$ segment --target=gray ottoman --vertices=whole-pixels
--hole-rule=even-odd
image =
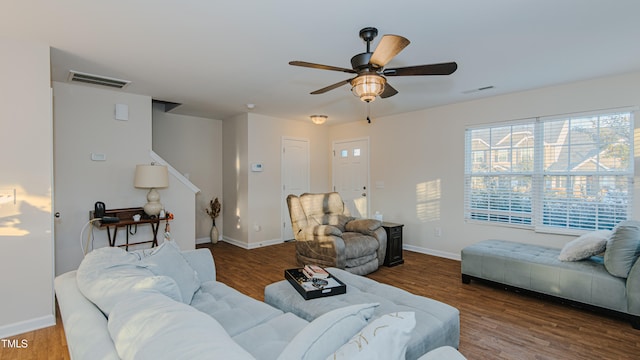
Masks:
[[[348,291],[344,294],[309,300],[305,300],[286,279],[269,285],[265,289],[265,302],[285,312],[291,312],[308,321],[312,321],[324,313],[342,307],[355,304],[376,302],[381,304],[376,309],[374,317],[398,311],[414,311],[416,318],[416,325],[409,343],[406,355],[406,360],[414,360],[431,350],[443,346],[450,346],[458,349],[460,332],[459,311],[450,305],[424,297],[415,295],[403,290],[360,276],[335,268],[326,268],[330,273],[346,284]]]

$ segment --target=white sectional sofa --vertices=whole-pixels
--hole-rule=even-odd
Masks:
[[[285,360],[338,358],[359,359],[403,359],[415,321],[414,312],[399,312],[372,319],[376,303],[359,304],[336,309],[309,322],[291,313],[287,313],[245,295],[216,280],[216,270],[211,252],[207,249],[181,252],[173,242],[169,241],[154,249],[142,251],[127,252],[119,248],[103,248],[95,250],[87,255],[78,269],[58,276],[55,280],[55,288],[71,358],[76,360],[89,359],[280,359]],[[421,359],[465,359],[454,348],[442,347],[424,355]],[[364,348],[356,339],[373,334],[371,329],[386,329],[370,337]]]

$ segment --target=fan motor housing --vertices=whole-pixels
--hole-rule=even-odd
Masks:
[[[365,53],[357,54],[351,58],[351,63],[353,70],[360,72],[361,71],[367,69],[377,69],[374,64],[370,64],[369,62],[372,55],[371,51]]]

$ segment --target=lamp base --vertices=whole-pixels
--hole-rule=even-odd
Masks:
[[[164,206],[159,202],[160,198],[159,194],[155,188],[151,188],[148,194],[147,193],[147,198],[148,202],[144,205],[143,209],[147,215],[157,217],[160,213]]]

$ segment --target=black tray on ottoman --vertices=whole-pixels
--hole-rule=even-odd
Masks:
[[[284,272],[285,277],[298,292],[306,300],[346,293],[346,285],[341,281],[332,275],[325,279],[329,283],[322,288],[315,287],[312,281],[304,275],[302,269],[289,269]]]

